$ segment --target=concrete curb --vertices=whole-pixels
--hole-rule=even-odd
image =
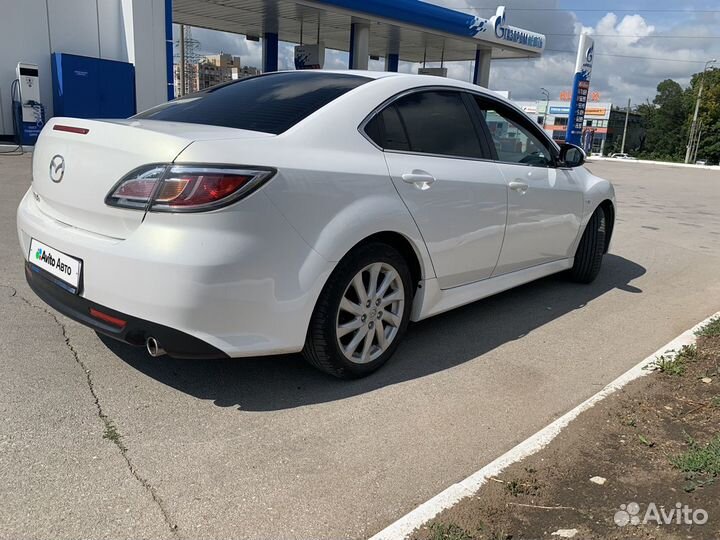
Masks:
[[[618,163],[625,163],[646,164],[661,165],[682,168],[689,168],[701,170],[713,170],[720,171],[720,166],[715,165],[713,166],[707,166],[672,162],[645,160],[636,159],[628,160],[616,159],[608,157],[593,156],[589,156],[586,163],[591,163],[595,161],[606,161]]]
[[[547,426],[459,483],[452,485],[398,520],[373,536],[368,540],[403,540],[416,529],[429,521],[444,510],[453,506],[463,499],[473,495],[489,478],[497,475],[510,465],[519,461],[537,452],[546,446],[575,418],[632,381],[650,373],[647,367],[660,355],[679,350],[682,346],[694,343],[696,339],[695,331],[704,326],[712,319],[720,316],[720,312],[717,312],[675,338],[613,381],[597,393]]]

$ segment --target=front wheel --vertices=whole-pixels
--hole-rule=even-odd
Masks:
[[[407,264],[401,255],[388,244],[373,243],[358,247],[343,259],[330,277],[318,301],[311,320],[303,353],[306,359],[317,368],[338,378],[354,378],[366,375],[378,369],[392,356],[407,328],[412,301],[411,275]]]
[[[569,275],[572,280],[579,283],[589,284],[596,278],[600,270],[605,249],[606,227],[606,218],[605,213],[602,208],[597,208],[591,217],[587,225],[577,249],[573,266],[569,272]]]

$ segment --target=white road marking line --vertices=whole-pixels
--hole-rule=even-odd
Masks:
[[[673,350],[678,351],[682,346],[693,344],[696,340],[695,331],[709,323],[714,317],[720,317],[719,311],[680,335],[610,383],[596,394],[487,465],[460,482],[449,487],[373,536],[368,540],[403,540],[416,529],[429,521],[444,510],[453,506],[466,497],[474,495],[489,478],[497,475],[509,466],[537,452],[546,446],[573,420],[579,415],[632,381],[653,372],[646,368],[659,356]]]

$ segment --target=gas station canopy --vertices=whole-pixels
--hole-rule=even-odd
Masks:
[[[352,50],[353,25],[360,24],[369,29],[367,51],[370,56],[385,57],[396,54],[401,61],[426,62],[477,60],[479,50],[490,59],[525,58],[541,56],[545,44],[545,36],[508,25],[504,8],[500,6],[495,16],[488,19],[416,0],[172,0],[172,18],[175,23],[247,35],[253,37],[276,36],[279,40],[295,43],[316,43],[319,37],[326,47],[343,51]]]

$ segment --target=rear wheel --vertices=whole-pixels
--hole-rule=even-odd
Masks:
[[[346,256],[331,275],[318,301],[312,317],[303,353],[306,359],[317,368],[336,377],[345,378],[361,377],[378,369],[392,356],[405,332],[409,319],[412,300],[411,275],[407,264],[401,255],[389,245],[377,243],[361,246]]]
[[[602,208],[597,208],[591,217],[584,232],[576,252],[573,266],[569,272],[570,278],[574,281],[587,284],[592,282],[597,276],[600,270],[605,249],[606,225],[606,215]]]

